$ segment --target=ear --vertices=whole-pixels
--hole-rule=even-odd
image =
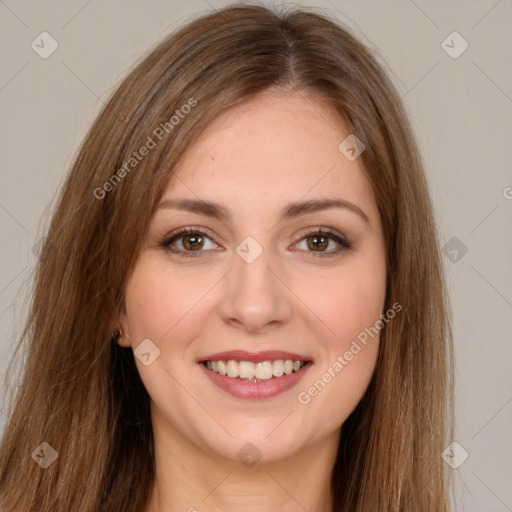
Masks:
[[[126,312],[122,309],[119,314],[118,326],[119,334],[117,341],[118,345],[125,347],[130,347],[131,345],[130,341],[131,337],[129,331]]]

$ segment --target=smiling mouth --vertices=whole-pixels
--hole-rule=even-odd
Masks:
[[[299,372],[306,365],[312,364],[312,361],[294,361],[290,359],[279,359],[275,360],[271,360],[254,363],[249,361],[224,360],[212,361],[204,361],[201,363],[211,371],[220,375],[241,381],[255,382],[266,381],[273,379],[278,379],[284,376]]]

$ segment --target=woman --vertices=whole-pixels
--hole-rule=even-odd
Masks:
[[[323,16],[304,9],[277,14],[263,7],[237,6],[198,18],[162,42],[124,80],[91,128],[64,185],[39,263],[31,312],[22,340],[28,345],[24,375],[0,449],[0,503],[7,511],[77,511],[262,510],[441,512],[449,509],[448,485],[441,453],[451,438],[451,332],[433,212],[417,144],[395,89],[375,58],[348,31]]]

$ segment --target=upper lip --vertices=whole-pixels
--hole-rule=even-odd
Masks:
[[[278,360],[280,359],[284,360],[301,361],[307,362],[312,360],[311,358],[298,354],[290,352],[275,350],[270,350],[258,352],[250,352],[243,350],[232,350],[230,351],[218,352],[199,359],[198,362],[213,361],[226,360],[247,361],[257,363],[257,362]]]

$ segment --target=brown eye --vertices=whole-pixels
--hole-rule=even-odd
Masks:
[[[352,247],[348,240],[342,235],[330,229],[324,228],[318,229],[305,235],[296,245],[299,250],[309,256],[328,257],[335,256],[347,249],[351,249]]]
[[[328,247],[329,242],[329,238],[325,236],[321,236],[313,235],[307,237],[308,243],[308,248],[309,248],[314,251],[322,251]]]
[[[195,256],[200,256],[209,251],[218,249],[218,245],[214,242],[208,234],[197,228],[190,228],[183,228],[165,237],[160,243],[161,246],[170,252],[177,255],[186,257]]]
[[[201,249],[204,244],[204,240],[202,235],[198,234],[191,234],[182,236],[183,242],[182,241],[183,247],[187,250],[194,250]]]

